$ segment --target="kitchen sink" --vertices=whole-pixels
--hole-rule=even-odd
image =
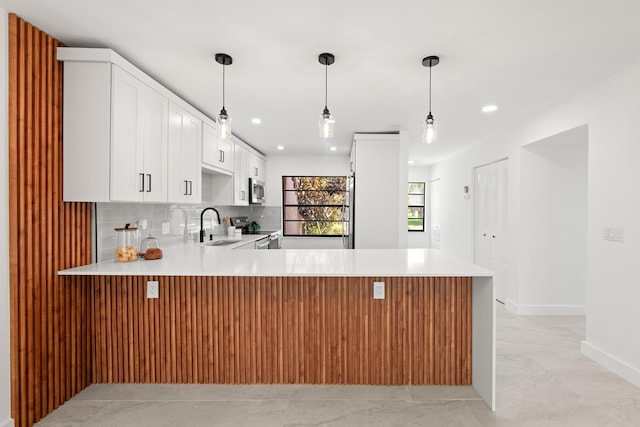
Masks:
[[[203,244],[206,246],[223,246],[232,245],[240,242],[238,241],[240,240],[216,240],[214,241],[210,241]]]

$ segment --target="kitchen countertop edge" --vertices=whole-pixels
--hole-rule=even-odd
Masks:
[[[211,276],[300,277],[304,276],[315,277],[374,277],[378,276],[395,277],[493,277],[492,272],[467,261],[434,249],[290,249],[268,250],[233,250],[228,247],[214,247],[191,243],[187,243],[163,249],[164,259],[149,261],[141,260],[127,263],[108,261],[58,271],[59,276]]]

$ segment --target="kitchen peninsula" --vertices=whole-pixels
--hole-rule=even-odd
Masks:
[[[491,272],[464,261],[430,249],[283,250],[271,251],[239,251],[193,244],[166,249],[163,260],[127,263],[103,262],[58,272],[68,281],[85,280],[92,298],[92,341],[93,383],[321,384],[422,385],[472,385],[493,410],[495,399],[495,312]],[[147,281],[159,281],[159,298],[147,299]],[[384,282],[382,293],[374,296],[374,282]]]

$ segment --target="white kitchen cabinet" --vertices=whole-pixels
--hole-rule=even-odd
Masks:
[[[234,150],[234,194],[233,192],[234,205],[238,206],[249,205],[248,182],[249,150],[239,143],[235,143]]]
[[[167,160],[167,123],[168,99],[123,69],[109,62],[73,62],[65,62],[64,82],[63,167],[63,200],[105,202],[111,201],[134,202],[167,202],[166,172]]]
[[[198,111],[165,87],[110,49],[92,48],[57,48],[57,59],[64,62],[63,145],[63,201],[200,203],[202,199],[202,172],[212,173],[206,177],[213,187],[207,189],[206,199],[217,205],[249,205],[248,181],[251,171],[262,181],[266,179],[264,157],[234,136],[224,139],[218,138],[215,122]]]
[[[234,173],[234,141],[230,138],[220,138],[218,132],[217,125],[211,120],[204,120],[202,127],[202,164],[205,169],[215,172],[230,174]]]
[[[134,201],[167,202],[167,136],[166,131],[168,100],[126,72],[114,65],[112,69],[112,110],[111,125],[112,139],[111,144],[110,201]]]
[[[171,102],[169,108],[168,149],[169,154],[168,169],[168,201],[172,203],[201,203],[201,155],[202,121],[183,108]]]
[[[253,178],[263,182],[266,180],[266,159],[259,155],[255,154],[251,152],[248,152],[248,172],[249,178]]]
[[[219,173],[208,174],[212,184],[211,202],[215,205],[224,205],[245,206],[249,205],[250,194],[249,193],[249,178],[256,178],[259,180],[264,181],[266,177],[266,160],[264,156],[246,144],[235,136],[231,136],[228,140],[232,142],[234,147],[234,168],[232,177]],[[205,167],[204,171],[210,170]]]

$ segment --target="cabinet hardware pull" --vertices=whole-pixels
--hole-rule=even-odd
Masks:
[[[241,200],[245,200],[245,191],[243,190],[241,190]]]
[[[139,173],[141,179],[141,183],[139,192],[144,192],[145,190],[145,180],[144,173]]]
[[[148,189],[145,191],[150,192],[151,192],[151,174],[147,174],[148,180]]]
[[[184,194],[185,196],[188,195],[188,181],[186,180],[184,180],[185,186],[185,190]]]
[[[224,152],[223,150],[219,150],[219,161],[222,163],[224,163]]]
[[[258,167],[253,168],[255,169],[255,174],[253,175],[257,177],[258,175]]]
[[[486,237],[488,235],[485,233],[482,235]]]
[[[189,194],[191,197],[192,193],[192,181],[188,181],[189,185]]]

